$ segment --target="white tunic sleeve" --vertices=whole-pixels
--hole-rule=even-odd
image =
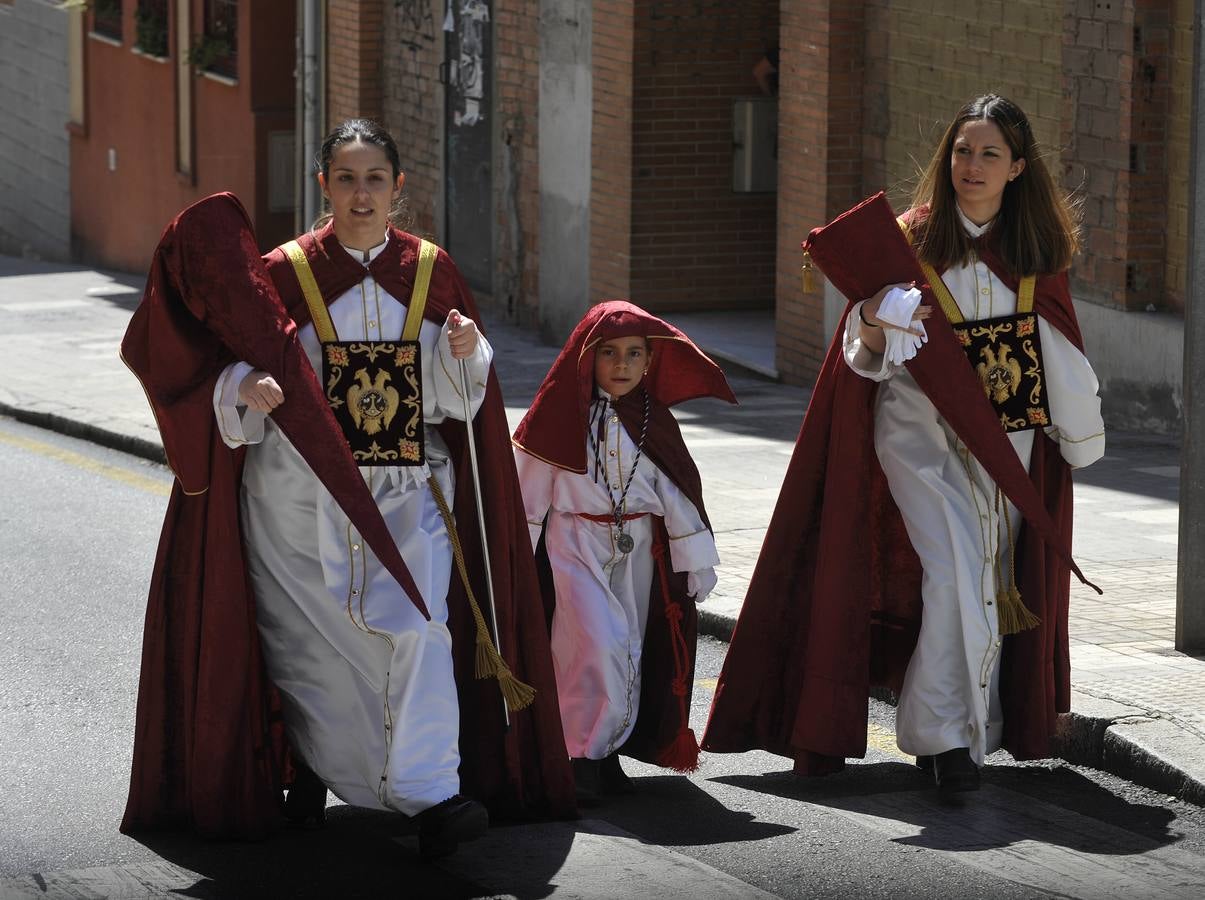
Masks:
[[[713,534],[703,522],[699,513],[693,504],[664,473],[658,469],[654,487],[663,507],[666,528],[669,536],[670,558],[673,570],[680,572],[691,572],[709,569],[720,563]]]
[[[238,402],[238,388],[244,378],[255,369],[247,362],[236,362],[227,366],[218,377],[214,388],[213,405],[220,433],[225,444],[230,448],[259,443],[263,440],[265,413],[249,409]]]
[[[1105,437],[1097,379],[1088,360],[1062,333],[1039,316],[1038,324],[1052,425],[1047,430],[1047,434],[1058,442],[1062,456],[1072,467],[1083,467],[1101,458],[1105,448]]]
[[[845,362],[856,374],[874,381],[883,381],[889,379],[901,367],[889,362],[885,353],[874,353],[865,346],[860,337],[860,311],[866,300],[852,306],[846,320],[843,344]]]
[[[459,360],[454,359],[450,349],[447,327],[441,327],[435,347],[433,363],[427,373],[432,382],[438,415],[442,418],[453,418],[463,421],[465,417],[461,392]],[[465,359],[472,412],[474,418],[485,396],[489,369],[493,356],[492,346],[479,331],[477,345],[473,355]]]
[[[556,468],[516,447],[514,448],[515,462],[533,551],[538,543],[545,517],[551,505],[554,482],[557,472]]]

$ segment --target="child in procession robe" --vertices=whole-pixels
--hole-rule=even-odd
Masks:
[[[572,760],[579,804],[595,804],[601,794],[629,793],[634,787],[619,765],[618,753],[686,772],[697,768],[698,744],[688,721],[694,662],[697,616],[695,608],[715,587],[718,553],[702,499],[700,479],[669,406],[704,395],[736,402],[721,370],[676,328],[627,301],[615,300],[592,307],[572,333],[514,435],[515,453],[533,549],[542,538],[552,589],[545,603],[551,607],[552,646],[567,753]]]

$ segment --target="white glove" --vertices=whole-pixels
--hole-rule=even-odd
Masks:
[[[709,568],[687,573],[687,590],[696,603],[702,603],[713,590],[717,583],[717,577],[714,568]]]
[[[927,334],[922,321],[913,321],[913,316],[922,298],[921,292],[913,287],[894,287],[884,297],[877,312],[877,319],[897,327],[884,329],[886,345],[884,352],[888,362],[900,366],[915,356],[920,346],[927,341]],[[922,333],[916,336],[902,329],[917,328]]]

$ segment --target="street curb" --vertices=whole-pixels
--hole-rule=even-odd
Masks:
[[[1054,757],[1069,763],[1097,769],[1194,804],[1205,806],[1205,784],[1142,743],[1118,732],[1114,727],[1144,721],[1132,715],[1102,717],[1070,712],[1059,715],[1054,744]],[[90,442],[154,462],[166,464],[164,452],[158,443],[47,412],[26,410],[0,401],[0,414],[24,423]],[[736,618],[699,607],[698,612],[698,633],[729,643],[735,628]],[[894,705],[894,698],[888,691],[876,691],[871,692],[875,698]]]
[[[18,421],[68,436],[84,440],[154,462],[166,464],[166,457],[161,445],[155,442],[90,424],[81,422],[53,413],[28,410],[0,401],[0,415],[8,416]]]
[[[1125,779],[1133,783],[1205,807],[1205,784],[1142,743],[1117,732],[1113,726],[1134,724],[1135,716],[1099,717],[1073,712],[1059,714],[1052,750],[1053,757],[1074,765],[1090,767]],[[736,619],[698,608],[698,633],[729,643],[736,624]],[[897,704],[895,695],[885,689],[872,689],[871,697],[893,706]]]

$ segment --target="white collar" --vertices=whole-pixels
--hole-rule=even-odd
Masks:
[[[977,224],[967,217],[960,207],[956,202],[955,206],[960,220],[964,228],[973,239],[984,234],[991,226],[994,221],[994,217],[982,225]]]
[[[348,247],[347,245],[340,244],[347,253],[358,262],[366,266],[380,254],[388,243],[389,236],[387,232],[385,239],[379,244],[365,251]],[[364,259],[365,252],[367,252],[368,260]]]

